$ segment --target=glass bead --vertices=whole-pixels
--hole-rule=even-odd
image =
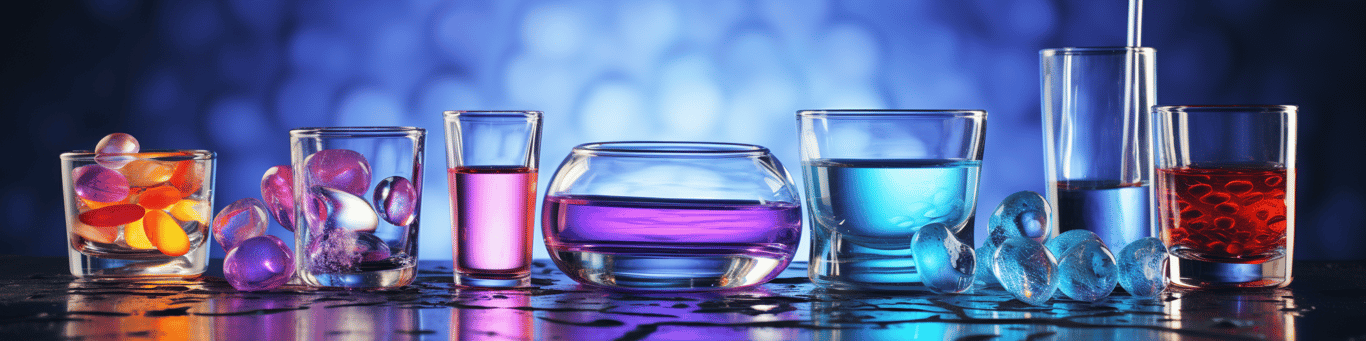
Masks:
[[[139,153],[140,149],[139,143],[133,136],[123,133],[114,133],[106,136],[97,143],[94,151],[96,154],[95,161],[106,168],[117,169],[123,167],[130,162],[137,158],[129,154]]]
[[[410,224],[414,221],[417,195],[412,182],[402,176],[393,176],[384,179],[376,186],[373,197],[376,210],[380,217],[392,224],[398,226],[405,226]]]
[[[371,181],[371,168],[364,156],[358,152],[342,149],[329,149],[320,151],[309,156],[305,160],[306,173],[309,178],[309,184],[313,186],[319,186],[337,189],[356,196],[362,196],[366,193]]]
[[[240,243],[248,239],[263,235],[267,232],[269,219],[264,202],[254,198],[245,198],[236,201],[221,210],[213,221],[212,228],[215,239],[225,250],[231,251]]]
[[[292,278],[295,268],[292,252],[282,240],[272,235],[262,235],[242,241],[238,247],[229,251],[224,261],[224,275],[230,285],[241,291],[251,291],[270,290],[282,286]]]
[[[292,168],[288,165],[278,165],[268,169],[262,177],[260,186],[261,194],[268,211],[280,225],[291,232],[295,232],[295,206],[292,188],[293,183]]]
[[[98,202],[117,202],[127,197],[130,190],[129,182],[122,174],[99,165],[85,165],[72,170],[72,181],[76,194],[82,198]]]

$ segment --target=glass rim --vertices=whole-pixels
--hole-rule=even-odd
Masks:
[[[193,160],[211,160],[216,158],[216,153],[208,150],[190,149],[183,150],[169,149],[154,149],[150,150],[143,150],[138,153],[106,153],[103,155],[135,156],[140,159],[159,160],[171,159],[176,161]],[[93,151],[87,150],[77,150],[60,153],[60,159],[67,161],[93,161],[98,154]],[[142,155],[144,154],[161,154],[159,155]]]
[[[1288,113],[1295,112],[1299,107],[1295,105],[1172,105],[1170,106],[1157,106],[1153,107],[1154,112],[1171,113],[1177,112],[1184,113]]]
[[[306,127],[296,128],[289,131],[290,136],[295,138],[306,137],[338,137],[342,138],[349,137],[413,137],[425,135],[425,129],[411,126],[355,126],[351,127]]]
[[[443,117],[447,119],[464,118],[517,118],[538,119],[543,115],[543,111],[515,110],[449,110],[443,112]]]
[[[886,118],[901,118],[934,117],[949,118],[958,117],[985,118],[987,114],[986,110],[978,109],[822,109],[818,110],[801,110],[796,113],[799,118],[825,118],[829,117],[840,118],[871,118],[875,117]]]
[[[1115,46],[1104,46],[1100,47],[1071,47],[1040,49],[1039,54],[1044,57],[1060,55],[1096,55],[1121,54],[1133,51],[1145,54],[1155,53],[1155,49],[1151,47]]]
[[[626,156],[636,155],[641,156],[657,155],[678,156],[759,156],[769,154],[769,149],[758,145],[739,143],[687,141],[609,141],[607,142],[595,142],[581,144],[573,148],[573,153],[589,153],[593,155],[603,155]]]

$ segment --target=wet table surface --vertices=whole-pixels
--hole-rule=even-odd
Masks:
[[[1366,262],[1296,262],[1296,280],[1286,289],[1242,291],[1200,291],[1170,290],[1156,300],[1130,297],[1121,290],[1099,304],[1057,299],[1042,307],[1025,305],[998,288],[979,289],[965,295],[940,295],[924,292],[890,294],[834,291],[816,288],[806,278],[806,263],[795,263],[771,283],[745,290],[703,293],[644,294],[604,291],[577,285],[547,260],[535,261],[532,288],[501,290],[458,288],[453,283],[448,261],[423,261],[417,282],[403,289],[367,291],[328,290],[288,287],[268,292],[236,292],[215,271],[194,280],[126,282],[80,281],[68,274],[65,258],[0,256],[0,340],[39,339],[126,339],[159,338],[283,340],[345,339],[542,340],[857,340],[920,338],[954,340],[1196,339],[1366,339]]]

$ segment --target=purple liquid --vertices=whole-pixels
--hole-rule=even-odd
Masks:
[[[793,203],[728,200],[693,200],[595,196],[546,196],[542,228],[553,259],[572,277],[584,283],[613,287],[668,290],[742,287],[766,282],[786,267],[797,247],[801,233],[800,205]]]
[[[494,279],[514,279],[528,277],[530,266],[532,230],[534,221],[536,169],[521,167],[463,167],[449,169],[450,192],[452,196],[453,245],[454,267],[458,278],[462,275],[479,278]]]

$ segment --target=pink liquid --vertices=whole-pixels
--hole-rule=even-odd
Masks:
[[[448,169],[453,217],[453,250],[455,274],[488,279],[512,279],[525,277],[529,274],[537,176],[537,170],[523,167],[461,167]]]

